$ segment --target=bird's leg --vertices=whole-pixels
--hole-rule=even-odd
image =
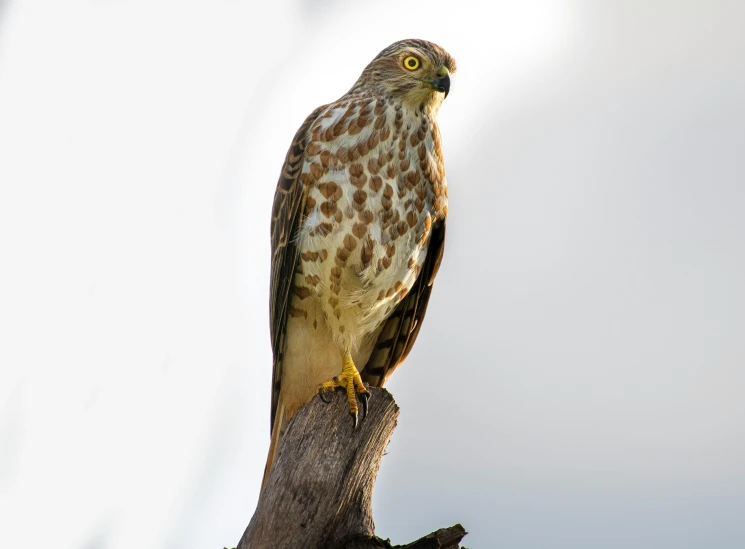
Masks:
[[[368,410],[368,405],[369,393],[364,386],[359,373],[352,359],[351,352],[347,349],[343,355],[342,360],[342,371],[340,376],[334,378],[330,381],[323,383],[319,389],[319,397],[326,402],[330,402],[325,395],[325,391],[332,391],[337,388],[344,388],[347,394],[350,414],[353,418],[354,428],[358,426],[358,407],[356,395],[359,394],[363,409],[362,420],[366,417]]]

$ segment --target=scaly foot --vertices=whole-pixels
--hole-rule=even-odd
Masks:
[[[319,389],[319,396],[325,402],[330,402],[325,395],[325,391],[332,391],[340,387],[346,390],[350,413],[353,419],[354,427],[356,429],[358,422],[358,406],[356,396],[358,392],[362,405],[363,410],[362,421],[366,417],[368,410],[369,393],[365,388],[362,382],[361,377],[351,357],[351,353],[347,350],[342,360],[343,363],[341,375],[333,378],[333,380],[323,383]]]

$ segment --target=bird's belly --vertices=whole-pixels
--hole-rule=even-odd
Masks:
[[[296,283],[301,282],[305,287],[299,292],[313,301],[337,342],[342,346],[357,348],[374,334],[413,285],[426,255],[426,246],[431,224],[431,216],[427,208],[417,209],[415,193],[395,193],[391,184],[387,182],[380,186],[378,196],[367,196],[364,202],[356,202],[358,189],[350,185],[339,185],[341,192],[333,206],[323,206],[323,192],[316,201],[321,206],[307,217],[301,235],[300,248],[302,273],[296,274]],[[326,217],[325,211],[333,214]]]

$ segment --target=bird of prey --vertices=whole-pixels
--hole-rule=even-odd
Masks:
[[[358,394],[363,407],[363,420],[369,394],[364,385],[382,386],[396,367],[408,356],[421,327],[433,284],[443,253],[448,194],[437,114],[450,88],[450,75],[456,71],[456,61],[440,46],[423,40],[410,39],[394,43],[378,54],[366,67],[353,87],[343,97],[312,112],[297,132],[287,154],[276,189],[271,222],[271,248],[270,317],[273,354],[273,374],[271,412],[271,442],[264,479],[268,476],[280,439],[291,417],[320,390],[321,395],[340,386],[346,391],[355,428],[358,421]]]

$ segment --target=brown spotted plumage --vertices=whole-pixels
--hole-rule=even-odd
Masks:
[[[298,130],[289,151],[276,189],[272,219],[271,332],[274,361],[272,396],[272,439],[266,471],[270,469],[280,437],[292,415],[315,394],[321,384],[338,375],[341,363],[344,382],[366,397],[360,378],[373,386],[382,386],[395,368],[406,358],[419,332],[443,251],[447,210],[447,188],[437,114],[450,85],[449,75],[455,71],[455,60],[439,46],[422,40],[403,40],[385,49],[367,66],[352,89],[336,101],[315,110]],[[355,401],[349,404],[357,422]],[[329,382],[323,386],[331,389],[338,382]]]

